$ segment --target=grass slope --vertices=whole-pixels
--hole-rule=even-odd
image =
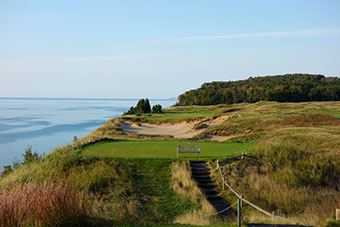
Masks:
[[[86,146],[80,150],[85,155],[100,157],[125,158],[176,158],[177,153],[176,151],[178,145],[182,145],[201,146],[201,158],[204,159],[223,158],[233,156],[251,150],[254,145],[252,142],[246,142],[242,143],[233,141],[225,142],[181,141],[165,141],[161,140],[157,141],[153,140],[114,140],[112,141],[105,141]],[[185,157],[196,158],[198,154],[180,154],[180,157]]]
[[[154,137],[143,140],[137,136],[122,133],[117,122],[122,118],[111,119],[90,135],[101,141],[84,147],[74,152],[67,148],[60,148],[39,160],[19,167],[14,172],[0,180],[0,189],[10,188],[17,183],[31,182],[41,184],[45,182],[67,184],[88,194],[94,220],[102,220],[110,225],[157,225],[156,223],[170,224],[180,214],[185,213],[196,205],[175,192],[171,186],[171,170],[172,162],[176,162],[176,145],[202,145],[202,159],[213,159],[233,156],[245,151],[254,155],[256,159],[244,160],[223,166],[223,171],[229,184],[249,200],[265,209],[286,217],[293,222],[312,224],[319,226],[332,217],[340,197],[340,102],[317,102],[295,103],[260,102],[252,104],[240,104],[203,107],[175,107],[167,109],[163,115],[123,116],[137,122],[170,123],[199,119],[203,122],[209,118],[213,118],[222,114],[231,116],[225,121],[205,130],[192,141],[165,140],[167,137]],[[209,142],[204,140],[212,136],[225,136],[241,142]],[[259,215],[246,208],[245,216],[246,220],[255,220]],[[225,198],[234,199],[228,191],[223,191]],[[198,155],[182,154],[181,157],[196,157]],[[106,138],[113,138],[114,140],[102,140]],[[121,137],[127,140],[117,140]],[[218,172],[215,177],[218,182]]]
[[[77,188],[86,194],[91,216],[88,225],[118,226],[148,225],[152,226],[156,223],[171,224],[175,217],[195,207],[189,200],[179,195],[172,189],[171,182],[171,167],[172,161],[165,159],[118,159],[96,158],[87,156],[71,151],[66,148],[59,148],[59,149],[37,161],[22,166],[18,168],[11,174],[0,181],[0,195],[2,189],[10,188],[17,184],[33,183],[39,185],[50,183],[62,184]]]

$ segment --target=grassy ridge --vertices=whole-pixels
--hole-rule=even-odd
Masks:
[[[118,225],[130,225],[132,223],[171,223],[175,217],[195,206],[190,201],[175,193],[171,185],[171,165],[172,161],[165,159],[114,159],[96,158],[82,155],[64,148],[59,148],[51,154],[39,160],[20,167],[0,181],[0,189],[10,188],[17,183],[22,184],[30,182],[40,185],[53,183],[62,184],[77,188],[87,194],[87,201],[90,205],[92,217],[90,217],[92,223],[107,226]]]
[[[286,217],[293,222],[321,225],[334,214],[334,210],[340,196],[340,160],[340,102],[283,103],[271,102],[260,102],[252,104],[240,104],[203,107],[177,107],[168,109],[163,115],[126,116],[137,122],[160,123],[176,123],[182,121],[198,120],[200,124],[219,115],[229,115],[229,118],[220,124],[206,129],[196,137],[195,141],[179,141],[165,137],[145,137],[149,140],[140,140],[139,136],[124,134],[117,123],[121,118],[108,120],[104,126],[94,131],[97,139],[116,138],[112,141],[107,140],[83,147],[77,151],[67,148],[59,148],[50,154],[34,162],[26,164],[18,168],[11,174],[0,180],[0,189],[6,189],[14,187],[16,183],[23,184],[30,182],[40,185],[47,183],[65,184],[87,194],[93,222],[102,225],[148,225],[153,226],[157,223],[169,224],[188,212],[193,207],[199,208],[196,203],[174,191],[172,177],[177,145],[202,145],[202,158],[212,160],[237,155],[244,151],[253,154],[257,159],[237,162],[222,167],[227,181],[239,192],[251,201],[265,209]],[[203,140],[213,136],[225,136],[236,140],[227,142],[211,142]],[[246,208],[245,218],[251,221],[259,217],[257,213],[253,213],[251,209]],[[223,195],[233,203],[234,199],[226,190]],[[182,154],[181,157],[196,157],[197,154]],[[121,137],[128,140],[116,140]],[[215,172],[217,181],[219,174]]]
[[[238,136],[237,140],[250,141],[260,141],[264,139],[268,136],[272,136],[272,133],[279,129],[297,127],[310,127],[322,129],[328,129],[339,126],[340,122],[336,117],[340,115],[340,102],[329,102],[307,103],[287,103],[265,102],[259,102],[254,104],[235,104],[231,106],[238,111],[233,112],[230,118],[221,124],[213,127],[209,128],[196,137],[198,139],[204,139],[210,136],[216,135],[221,136]],[[331,115],[326,114],[331,112]]]
[[[340,198],[340,162],[339,158],[340,152],[340,121],[337,117],[340,113],[340,102],[285,103],[259,102],[259,103],[237,106],[241,109],[221,125],[209,129],[200,135],[202,139],[210,135],[239,135],[238,140],[245,141],[258,141],[251,153],[256,157],[256,161],[252,160],[237,162],[223,166],[224,175],[227,176],[226,180],[239,192],[251,201],[270,211],[274,211],[279,215],[287,217],[292,223],[301,222],[318,226],[323,225],[325,220],[331,219]],[[247,213],[250,220],[255,220],[258,214]],[[225,197],[229,198],[230,194],[226,192]]]

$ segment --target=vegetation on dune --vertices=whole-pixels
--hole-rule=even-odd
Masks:
[[[178,105],[208,105],[225,104],[240,103],[244,102],[253,103],[260,101],[296,102],[317,101],[336,101],[340,100],[340,79],[337,77],[326,77],[322,75],[302,74],[287,74],[285,75],[258,77],[251,77],[246,80],[223,82],[217,82],[205,83],[200,88],[186,92],[178,97],[179,100]]]
[[[259,102],[254,104],[235,104],[232,106],[236,109],[228,119],[222,123],[204,130],[203,132],[196,136],[196,139],[204,139],[213,136],[231,136],[240,141],[260,141],[271,135],[274,132],[279,129],[297,127],[301,128],[304,127],[314,129],[312,128],[317,128],[320,130],[336,128],[340,125],[340,120],[334,116],[340,113],[340,103],[336,102],[328,103],[329,102],[317,103],[288,103],[266,102]],[[326,109],[334,114],[332,116],[324,113]],[[323,112],[318,111],[322,108]]]
[[[17,226],[83,226],[87,224],[87,218],[89,215],[89,208],[87,196],[77,188],[69,187],[61,183],[57,184],[49,183],[38,184],[29,182],[22,185],[21,184],[17,184],[8,189],[0,189],[0,227]]]
[[[152,109],[152,113],[159,113],[157,114],[162,113],[162,106],[159,104],[157,104],[153,106]]]
[[[129,110],[125,113],[124,114],[124,115],[131,114],[138,114],[149,113],[151,112],[151,108],[150,104],[149,99],[145,98],[147,99],[140,99],[137,104],[136,107],[131,106]]]
[[[86,225],[146,225],[153,226],[159,223],[175,225],[174,222],[183,223],[208,224],[219,223],[219,220],[204,218],[190,212],[191,208],[198,210],[210,210],[192,179],[188,167],[183,157],[197,158],[197,154],[184,154],[176,161],[176,145],[200,145],[202,149],[201,157],[212,160],[238,155],[243,152],[250,154],[255,158],[237,161],[223,165],[222,169],[228,183],[247,199],[267,210],[287,218],[286,222],[312,224],[318,226],[323,225],[333,217],[340,195],[340,141],[340,102],[323,102],[283,103],[262,101],[255,103],[242,103],[229,105],[203,106],[177,106],[166,109],[161,113],[154,114],[126,115],[109,121],[85,138],[73,140],[75,146],[90,139],[97,142],[75,149],[70,146],[56,149],[48,155],[39,157],[32,153],[31,149],[26,150],[23,163],[4,170],[0,183],[0,206],[16,207],[3,198],[27,198],[22,196],[30,188],[35,188],[37,193],[43,193],[44,187],[51,191],[51,195],[59,192],[60,184],[75,192],[75,196],[84,196],[84,209],[76,203],[72,215],[63,217],[66,223],[83,216]],[[137,123],[144,122],[156,124],[196,120],[193,130],[201,130],[194,140],[179,141],[167,136],[151,136],[125,133],[119,125],[122,120],[129,120]],[[245,221],[261,220],[261,216],[250,207],[244,206]],[[46,214],[40,223],[56,223],[53,218],[60,214],[51,212]],[[203,141],[215,137],[233,138],[234,141],[222,142]],[[226,190],[221,193],[232,204],[235,198]],[[25,218],[14,219],[31,223],[35,216],[25,214]],[[213,172],[216,182],[220,181],[218,172]],[[215,118],[220,124],[210,124]],[[20,199],[24,211],[25,199]],[[60,208],[65,213],[68,208]],[[39,202],[37,206],[45,206]],[[223,115],[228,117],[217,118]]]
[[[26,195],[25,192],[14,191],[18,188],[33,188],[42,190],[36,190],[36,196],[44,198],[45,186],[50,188],[49,198],[57,198],[59,191],[60,185],[65,185],[65,189],[69,193],[75,190],[85,196],[86,208],[86,225],[105,225],[109,226],[116,225],[131,225],[128,223],[152,223],[156,222],[163,223],[171,223],[178,216],[195,205],[185,198],[176,193],[171,187],[171,167],[172,161],[165,159],[108,159],[85,156],[68,148],[59,148],[50,154],[32,162],[24,164],[0,181],[1,193],[7,192],[3,198],[7,198],[8,193],[17,194],[15,198],[21,198],[20,194]],[[69,213],[62,221],[63,224],[77,220],[77,213],[69,212],[65,207],[59,207],[62,214]],[[56,217],[53,210],[45,209],[46,213],[42,223],[57,223],[52,219]],[[6,200],[0,200],[0,207],[7,206],[16,209],[17,203],[6,204]],[[44,205],[40,200],[34,203],[41,211]],[[22,200],[22,207],[30,206],[30,201]],[[33,216],[27,216],[28,220],[38,220]],[[33,226],[38,224],[33,222]]]
[[[206,134],[213,133],[224,135],[231,133],[239,134],[238,140],[254,140],[258,141],[251,153],[256,158],[233,162],[222,166],[226,179],[236,191],[242,194],[248,199],[268,211],[275,211],[277,215],[286,216],[291,223],[301,222],[318,226],[323,225],[325,220],[329,220],[334,214],[340,194],[340,162],[339,158],[340,150],[340,120],[330,115],[321,114],[317,109],[328,110],[335,115],[340,112],[339,103],[312,103],[290,104],[271,103],[261,102],[263,103],[252,104],[230,118],[221,126],[212,129]],[[247,216],[251,220],[257,219],[259,214],[253,215],[249,212]],[[230,199],[231,193],[226,191],[224,196]],[[215,172],[216,180],[220,180],[218,174]]]
[[[137,104],[136,107],[131,106],[129,110],[122,115],[139,115],[147,113],[162,113],[162,106],[158,104],[154,105],[151,110],[151,108],[150,103],[148,98],[144,99],[140,99]]]
[[[145,123],[156,124],[169,123],[174,124],[182,122],[186,122],[209,118],[213,119],[219,116],[224,115],[230,111],[230,106],[224,105],[219,106],[204,107],[194,106],[186,106],[188,107],[177,106],[171,107],[163,110],[161,114],[145,114],[138,116],[123,116],[119,119],[126,120],[139,123]]]
[[[10,165],[3,166],[4,170],[0,175],[0,179],[5,177],[7,175],[11,173],[15,169],[21,166],[21,165],[26,164],[37,160],[41,157],[36,152],[32,152],[32,146],[29,145],[25,150],[24,154],[23,155],[23,161],[21,162],[14,162],[12,166]]]
[[[179,194],[189,199],[195,206],[195,212],[189,211],[181,215],[176,218],[175,223],[187,224],[200,225],[206,225],[219,224],[223,223],[219,217],[213,216],[204,215],[201,213],[207,214],[211,214],[216,212],[215,208],[209,203],[202,193],[198,187],[196,183],[192,178],[190,168],[188,162],[182,161],[178,162],[172,162],[172,185],[174,190]]]

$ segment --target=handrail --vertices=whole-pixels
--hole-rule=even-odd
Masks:
[[[221,169],[219,160],[217,160],[217,167],[220,173],[221,178],[223,183],[223,190],[225,185],[240,199],[249,205],[263,213],[273,218],[275,217],[274,212],[270,213],[257,206],[249,201],[243,198],[243,196],[239,195],[225,180]],[[244,154],[240,155],[235,157],[238,157],[244,155]]]
[[[247,155],[243,152],[242,154],[231,158],[226,159],[220,162],[221,163],[227,163],[227,162],[241,157],[243,159],[245,157],[253,158],[253,156]]]
[[[239,202],[237,200],[235,203],[224,209],[219,211],[220,212],[211,213],[207,214],[209,213],[205,213],[195,210],[196,209],[191,210],[194,211],[199,214],[204,216],[208,216],[217,215],[226,211],[230,209]]]

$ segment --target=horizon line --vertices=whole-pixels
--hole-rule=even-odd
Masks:
[[[0,97],[0,99],[24,99],[47,100],[114,100],[131,101],[135,101],[140,99],[142,98],[79,98],[73,97],[69,98],[61,97]],[[154,100],[175,101],[178,99],[174,97],[170,98],[147,98],[150,100]]]

